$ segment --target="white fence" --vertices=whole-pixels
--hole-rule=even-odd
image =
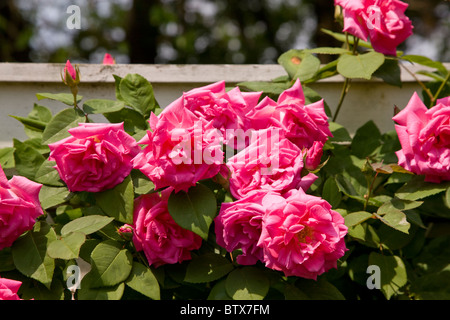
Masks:
[[[82,82],[79,86],[79,93],[85,100],[93,98],[115,99],[114,74],[124,77],[127,73],[138,73],[152,83],[158,103],[163,107],[177,98],[185,91],[207,84],[223,80],[230,86],[243,81],[268,81],[287,74],[280,65],[117,65],[83,64],[80,67]],[[26,139],[22,124],[8,115],[26,116],[36,103],[47,106],[55,113],[65,107],[57,102],[47,100],[37,101],[36,93],[49,92],[54,93],[65,92],[69,93],[68,88],[62,84],[60,74],[64,66],[60,64],[0,63],[0,147],[11,146],[13,137],[22,140]],[[401,88],[388,85],[378,80],[364,81],[352,81],[351,87],[340,112],[337,122],[343,125],[352,133],[368,120],[373,120],[383,133],[394,128],[392,119],[394,105],[403,108],[408,102],[414,91],[421,92],[421,88],[410,74],[403,72],[402,77],[404,84]],[[342,89],[343,79],[338,76],[309,85],[322,96],[334,112]],[[410,66],[409,69],[414,73],[425,68],[419,66]],[[430,78],[420,77],[424,82]]]

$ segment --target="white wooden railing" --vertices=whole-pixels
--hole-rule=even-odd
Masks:
[[[113,74],[124,76],[129,73],[138,73],[152,83],[158,103],[163,107],[180,96],[182,92],[200,86],[225,79],[228,87],[244,81],[268,81],[287,74],[280,65],[119,65],[81,64],[80,69],[82,82],[79,87],[79,93],[86,99],[96,98],[115,99],[114,79]],[[65,107],[59,103],[48,100],[38,101],[35,93],[46,92],[70,92],[62,83],[60,75],[64,64],[9,63],[0,63],[0,147],[11,146],[13,137],[21,140],[26,139],[22,124],[8,115],[26,116],[36,103],[47,106],[55,113]],[[349,92],[343,105],[337,121],[344,126],[352,133],[368,120],[374,120],[382,132],[391,131],[394,127],[392,119],[394,104],[403,109],[415,90],[421,94],[421,88],[410,74],[403,72],[402,77],[403,84],[402,88],[392,86],[375,79],[370,81],[357,80],[353,81]],[[332,111],[334,111],[341,92],[343,80],[339,75],[310,85],[315,90],[324,98]],[[413,73],[426,68],[421,66],[408,66]],[[420,76],[421,81],[429,81],[428,77]]]

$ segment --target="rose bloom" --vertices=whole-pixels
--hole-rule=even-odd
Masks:
[[[217,243],[229,252],[240,249],[243,252],[237,256],[236,261],[242,265],[252,265],[263,259],[262,249],[257,245],[261,232],[262,226],[262,219],[265,209],[261,201],[268,192],[264,190],[258,190],[245,197],[233,202],[222,203],[219,214],[214,220],[216,239]]]
[[[22,284],[22,282],[14,280],[4,278],[0,278],[0,300],[21,300],[17,293],[19,289]]]
[[[234,138],[236,130],[246,131],[249,127],[249,120],[245,115],[257,105],[261,92],[241,92],[238,86],[226,92],[225,81],[220,81],[209,85],[193,89],[185,93],[174,103],[164,109],[162,113],[175,112],[171,109],[177,109],[180,104],[199,118],[211,122],[213,127],[220,130],[222,136],[226,138],[225,143]],[[238,140],[233,147],[243,147],[243,144]]]
[[[134,206],[133,243],[138,251],[143,251],[150,265],[157,267],[166,264],[174,264],[191,259],[191,251],[199,249],[202,243],[202,238],[191,231],[180,227],[172,218],[168,210],[168,199],[174,188],[167,188],[161,191],[161,195],[156,193],[141,195],[135,201]]]
[[[147,146],[132,160],[134,167],[144,173],[155,185],[156,189],[169,186],[174,187],[176,193],[181,190],[186,191],[200,180],[211,178],[218,173],[223,162],[222,137],[219,130],[214,128],[211,122],[207,122],[205,119],[199,118],[183,106],[181,98],[177,100],[167,107],[170,112],[163,112],[158,116],[151,114],[150,121],[150,129],[147,134],[139,143]]]
[[[293,189],[284,196],[270,194],[263,199],[262,204],[267,210],[263,217],[262,230],[258,244],[263,250],[263,261],[268,268],[281,271],[287,276],[296,276],[311,279],[317,279],[317,276],[333,268],[337,268],[337,260],[343,256],[347,250],[344,238],[347,232],[347,228],[344,223],[344,218],[337,212],[332,210],[330,204],[321,198],[306,194],[302,189],[297,190]]]
[[[408,4],[398,0],[335,0],[335,5],[341,6],[343,10],[344,24],[343,32],[347,32],[365,41],[369,39],[375,51],[388,55],[396,56],[396,50],[397,46],[406,40],[412,33],[413,28],[412,23],[405,14]]]
[[[132,136],[127,134],[123,128],[123,123],[112,124],[96,123],[80,123],[78,127],[72,128],[68,130],[71,136],[55,143],[49,144],[50,152],[49,161],[56,161],[56,168],[61,178],[67,185],[70,191],[77,191],[100,192],[114,187],[122,182],[130,174],[132,167],[132,159],[141,150]]]
[[[227,161],[227,165],[231,172],[230,181],[230,191],[233,196],[238,199],[244,197],[252,191],[261,189],[268,191],[276,191],[282,193],[286,192],[293,188],[304,188],[306,191],[318,177],[311,173],[302,177],[302,170],[304,167],[302,150],[290,141],[281,135],[279,128],[272,127],[264,130],[255,131],[250,145],[236,154]]]
[[[16,239],[25,232],[32,229],[38,217],[42,215],[43,211],[39,199],[39,193],[42,185],[29,180],[23,176],[13,176],[9,181],[0,165],[0,250],[11,246]]]
[[[316,169],[319,165],[323,154],[323,143],[319,141],[315,141],[312,146],[311,148],[304,150],[305,166],[306,169],[312,171]]]
[[[425,181],[437,183],[450,180],[450,97],[437,100],[436,105],[429,109],[425,106],[415,92],[406,107],[392,118],[396,123],[395,128],[397,132],[402,149],[396,152],[398,159],[398,164],[407,170],[417,174],[425,176]]]
[[[282,134],[301,149],[312,147],[315,141],[319,141],[325,143],[332,135],[329,128],[328,118],[324,110],[323,100],[305,106],[305,97],[299,80],[297,79],[293,86],[281,93],[276,102],[268,97],[266,97],[251,111],[247,115],[251,122],[251,127],[256,130],[269,128],[270,126],[280,128]]]

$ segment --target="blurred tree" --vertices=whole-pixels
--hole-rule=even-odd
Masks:
[[[32,35],[32,26],[28,21],[24,19],[19,10],[15,4],[14,0],[2,0],[0,3],[0,61],[21,62],[25,62],[30,61],[29,54],[30,52],[29,41]]]
[[[104,53],[109,52],[115,56],[118,63],[202,63],[206,64],[275,63],[280,54],[292,48],[339,45],[333,39],[319,31],[323,28],[340,32],[341,28],[334,20],[334,9],[333,0],[125,0],[89,0],[79,1],[61,0],[56,3],[52,0],[0,0],[0,61],[64,62],[68,58],[81,62],[100,63]],[[410,5],[407,13],[413,21],[415,34],[400,49],[416,50],[421,45],[426,45],[432,58],[450,61],[450,2],[443,0],[411,0],[406,2]],[[74,2],[79,2],[82,10],[82,30],[68,30],[65,26],[67,16],[65,9]],[[45,10],[49,12],[44,15],[38,13]],[[43,24],[49,15],[54,16]],[[57,42],[63,38],[67,40]]]

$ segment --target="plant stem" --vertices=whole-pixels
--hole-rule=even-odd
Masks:
[[[443,89],[446,83],[449,81],[450,77],[450,72],[448,72],[446,77],[440,86],[438,90],[435,94],[431,100],[430,104],[430,108],[434,105],[439,95]]]
[[[368,205],[369,201],[369,200],[372,194],[372,192],[373,186],[378,174],[378,172],[377,171],[369,187],[367,196],[365,200],[364,206],[364,210],[365,212]]]
[[[427,94],[432,101],[434,98],[431,92],[417,77],[414,73],[413,73],[407,68],[402,64],[400,62],[400,66],[406,70],[416,81],[423,89]]]
[[[341,93],[340,100],[339,100],[337,108],[332,120],[334,123],[336,120],[342,105],[345,97],[350,87],[350,80],[349,78],[345,78],[343,87]]]

